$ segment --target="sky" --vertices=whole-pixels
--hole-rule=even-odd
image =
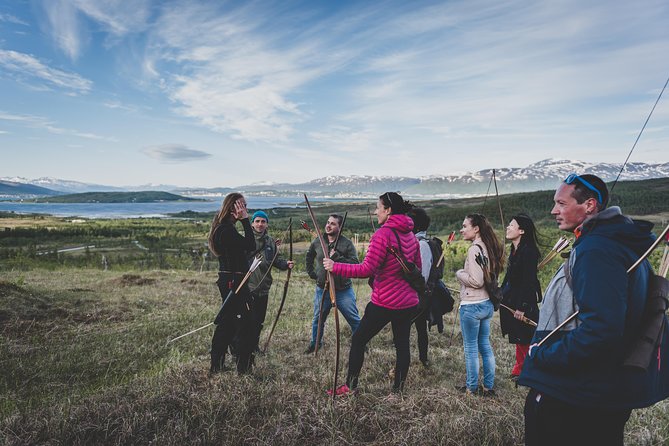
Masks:
[[[268,182],[297,183],[331,175],[420,176],[454,174],[493,168],[522,167],[547,158],[623,163],[669,76],[669,4],[666,0],[538,1],[471,0],[439,1],[296,1],[8,0],[0,3],[0,177],[49,177],[114,186],[165,184],[187,187],[227,187]],[[629,161],[661,163],[669,162],[669,92],[665,92]]]

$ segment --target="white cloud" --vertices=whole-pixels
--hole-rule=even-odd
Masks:
[[[13,15],[9,14],[4,14],[0,13],[0,22],[4,22],[16,24],[24,26],[29,26],[29,24]]]
[[[203,160],[212,156],[206,152],[189,148],[187,146],[180,144],[166,144],[162,145],[147,147],[141,150],[144,153],[150,157],[162,161],[173,162]]]
[[[4,50],[0,49],[0,66],[17,77],[31,81],[39,80],[45,86],[56,87],[64,90],[70,94],[88,93],[92,87],[93,82],[76,74],[49,67],[31,55],[9,50]]]
[[[79,11],[102,25],[111,33],[117,36],[121,36],[131,32],[136,32],[143,31],[150,13],[150,0],[134,0],[130,3],[126,0],[73,0],[73,4]]]
[[[52,1],[42,2],[52,36],[57,46],[61,48],[69,58],[76,59],[79,57],[82,45],[81,38],[83,31],[76,9],[68,0],[50,0]]]
[[[44,117],[31,115],[20,115],[8,113],[0,111],[0,121],[5,121],[25,126],[26,127],[44,130],[50,133],[59,135],[74,136],[81,138],[113,142],[117,142],[117,139],[98,135],[93,133],[79,131],[79,130],[63,128],[57,126],[50,120]]]

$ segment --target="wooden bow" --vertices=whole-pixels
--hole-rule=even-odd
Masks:
[[[496,172],[494,168],[492,176],[495,188],[496,198],[498,205],[500,217],[502,231],[504,232],[504,228],[506,227],[506,223],[503,214],[502,210],[501,201],[499,197],[498,189],[496,179]],[[505,248],[504,237],[503,235],[502,242],[502,259],[504,259]]]
[[[327,282],[329,286],[329,291],[331,302],[335,317],[336,337],[336,350],[334,378],[332,397],[333,403],[336,396],[340,353],[340,330],[338,310],[336,302],[335,286],[333,276],[331,272],[327,271]],[[330,259],[326,244],[312,208],[305,193],[304,196],[308,211],[320,242],[325,259]],[[318,344],[318,339],[316,341]]]
[[[287,273],[286,280],[284,284],[283,292],[279,307],[274,321],[267,339],[263,348],[263,352],[266,352],[276,326],[282,311],[287,295],[288,288],[291,276],[292,269],[290,267]],[[293,261],[293,247],[292,224],[292,216],[289,220],[288,230],[289,232],[289,261]],[[277,251],[278,254],[278,248]]]
[[[322,296],[319,309],[319,314],[317,332],[316,343],[314,351],[314,355],[317,355],[319,348],[321,337],[323,309],[323,306],[325,299],[326,292],[329,287],[327,282],[326,281]],[[345,212],[342,223],[336,238],[333,246],[333,250],[336,251],[337,245],[346,222],[347,212]],[[335,294],[336,296],[336,289]]]

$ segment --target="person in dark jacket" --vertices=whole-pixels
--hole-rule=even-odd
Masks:
[[[230,193],[225,198],[219,211],[213,220],[208,239],[209,248],[219,261],[218,286],[223,303],[231,290],[236,290],[249,269],[247,254],[255,249],[255,241],[244,198],[241,193]],[[211,373],[221,372],[224,364],[226,351],[236,333],[239,338],[237,361],[237,371],[241,374],[250,372],[252,367],[256,324],[253,310],[254,304],[246,282],[238,293],[230,298],[225,307],[220,310],[212,340],[211,351]],[[235,226],[239,220],[242,224],[245,236],[240,235]]]
[[[314,296],[314,304],[311,341],[305,352],[307,354],[314,352],[319,331],[318,323],[321,318],[320,336],[318,340],[320,348],[327,317],[333,305],[328,295],[323,299],[326,280],[326,272],[323,267],[322,263],[324,256],[320,242],[317,238],[312,241],[305,258],[306,270],[310,278],[316,280],[316,288]],[[328,218],[323,235],[328,246],[330,258],[336,262],[355,264],[359,262],[355,247],[351,240],[340,234],[343,217],[337,214],[331,214]],[[360,323],[360,318],[357,306],[355,293],[352,286],[352,282],[349,278],[334,276],[336,301],[337,307],[348,323],[353,334],[357,329]],[[335,241],[337,245],[335,250]]]
[[[407,213],[414,223],[413,232],[419,242],[419,247],[422,266],[421,271],[427,287],[433,262],[439,259],[432,259],[432,254],[427,237],[427,231],[431,221],[424,208],[412,207]],[[428,350],[429,343],[428,330],[429,307],[421,310],[419,314],[414,317],[414,325],[416,329],[419,354],[419,359],[424,367],[429,367]]]
[[[598,176],[572,174],[557,188],[551,213],[561,230],[574,232],[577,237],[569,257],[554,276],[545,293],[537,328],[518,383],[530,387],[525,406],[525,441],[527,445],[579,444],[622,445],[625,425],[633,409],[648,406],[669,396],[669,328],[664,321],[662,351],[652,357],[646,370],[623,366],[625,353],[636,339],[646,301],[651,267],[647,259],[631,272],[626,271],[647,251],[654,239],[651,223],[632,220],[622,214],[619,207],[606,208],[609,196],[605,183]],[[577,310],[578,316],[540,346],[536,344]]]
[[[523,316],[537,323],[539,312],[538,303],[541,299],[541,290],[537,275],[537,266],[540,254],[537,244],[537,238],[535,226],[530,217],[524,214],[514,215],[506,229],[506,239],[512,242],[506,273],[502,284],[503,298],[502,303],[514,311],[512,314],[507,308],[500,309],[500,321],[502,334],[508,336],[509,342],[516,345],[516,361],[511,372],[511,379],[515,381],[520,374],[534,333],[534,327],[523,321]]]
[[[284,260],[278,252],[278,246],[280,242],[274,240],[268,233],[269,222],[269,218],[266,212],[259,210],[252,215],[251,224],[255,240],[255,250],[248,256],[250,262],[258,254],[262,255],[262,260],[258,267],[249,277],[248,283],[254,303],[255,317],[255,321],[257,324],[257,333],[255,339],[255,351],[259,352],[259,338],[264,325],[267,309],[269,293],[273,280],[270,268],[275,267],[283,271],[293,268],[295,262]]]

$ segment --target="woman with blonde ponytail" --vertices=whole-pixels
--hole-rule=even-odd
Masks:
[[[226,195],[221,208],[213,219],[207,242],[212,253],[217,256],[219,262],[218,287],[223,301],[231,290],[236,290],[249,268],[247,253],[255,250],[255,240],[246,207],[246,202],[242,194],[234,192]],[[244,284],[238,293],[231,298],[222,314],[222,317],[216,326],[212,340],[211,351],[211,373],[216,373],[222,370],[227,349],[236,333],[239,338],[237,364],[237,371],[241,374],[250,372],[252,368],[255,326],[253,304],[248,285]],[[244,237],[237,230],[235,224],[239,221],[243,224]]]

